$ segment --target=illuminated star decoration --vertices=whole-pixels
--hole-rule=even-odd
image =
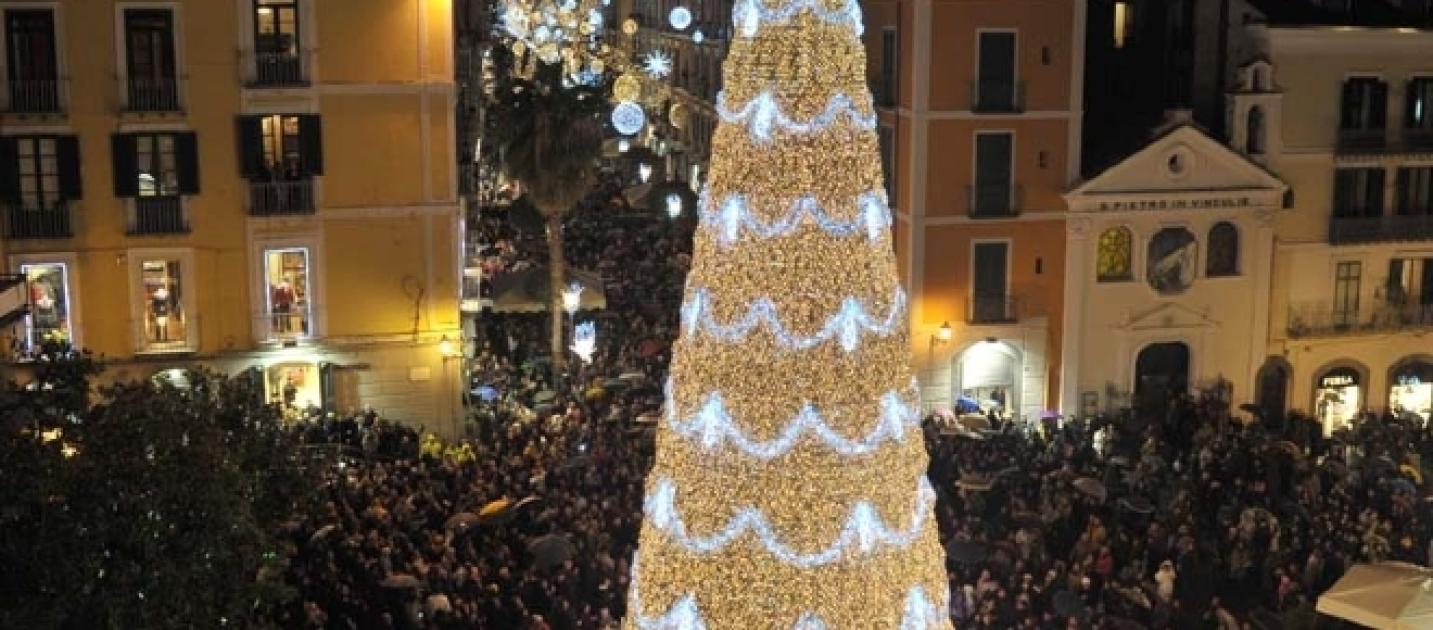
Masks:
[[[595,352],[596,336],[596,327],[595,322],[585,322],[575,326],[571,350],[581,358],[584,363],[590,363]]]
[[[692,20],[691,12],[685,6],[677,6],[670,11],[669,16],[669,24],[678,31],[683,31],[691,24]]]
[[[615,129],[623,135],[634,135],[646,125],[645,113],[641,106],[631,101],[625,101],[615,106],[611,115],[611,121]]]
[[[671,73],[672,65],[671,57],[663,51],[659,50],[654,50],[647,53],[643,61],[643,65],[645,70],[648,75],[654,78],[664,78]]]

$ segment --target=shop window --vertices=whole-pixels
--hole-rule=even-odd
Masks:
[[[1234,276],[1239,274],[1239,236],[1237,228],[1229,222],[1219,222],[1210,229],[1208,245],[1208,258],[1206,270],[1206,276],[1213,277]]]
[[[1166,228],[1157,232],[1148,245],[1147,276],[1151,287],[1161,294],[1167,295],[1183,292],[1192,284],[1196,268],[1197,242],[1193,234],[1183,228]]]
[[[318,368],[314,363],[284,363],[271,366],[266,370],[266,391],[270,402],[281,405],[288,409],[302,410],[321,407],[322,403],[321,381]]]
[[[270,336],[274,338],[288,338],[306,336],[311,333],[311,311],[309,261],[309,252],[306,248],[268,249],[264,254],[264,276],[267,301]]]
[[[1107,229],[1100,235],[1098,245],[1097,276],[1099,282],[1114,282],[1131,280],[1132,274],[1132,234],[1128,228],[1120,226]]]
[[[1329,435],[1338,430],[1347,427],[1356,416],[1362,405],[1362,378],[1359,371],[1351,367],[1337,367],[1324,372],[1316,379],[1314,404],[1315,414],[1323,427],[1325,435]]]
[[[64,263],[21,264],[20,271],[25,277],[29,286],[31,311],[27,321],[26,345],[29,350],[37,350],[44,342],[71,343],[72,337],[70,300],[67,267]]]
[[[1391,373],[1391,384],[1389,398],[1389,408],[1396,414],[1401,416],[1405,414],[1417,414],[1424,423],[1433,418],[1433,362],[1425,360],[1410,360],[1400,363]]]
[[[183,300],[184,286],[180,260],[164,259],[153,259],[140,262],[141,279],[139,299],[143,305],[141,340],[146,351],[180,350],[189,349],[189,323]]]

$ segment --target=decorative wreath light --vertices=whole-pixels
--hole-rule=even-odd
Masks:
[[[685,6],[677,6],[671,10],[668,17],[670,25],[677,31],[683,31],[691,25],[692,21],[692,14]]]
[[[643,108],[635,102],[629,101],[623,101],[614,107],[611,116],[611,121],[614,127],[622,135],[633,135],[640,131],[646,124],[646,117]]]
[[[631,36],[636,34],[639,29],[639,23],[633,18],[627,18],[622,24],[622,31],[627,35]]]
[[[669,123],[676,129],[684,129],[689,121],[690,116],[688,108],[683,103],[674,103],[670,108],[668,114]]]
[[[612,91],[612,97],[616,102],[637,101],[641,94],[642,83],[639,75],[632,73],[625,73],[616,79],[613,84]]]

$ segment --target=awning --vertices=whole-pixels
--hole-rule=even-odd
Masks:
[[[494,282],[492,296],[492,311],[502,313],[529,313],[547,311],[549,304],[549,273],[546,265],[503,274]],[[585,289],[581,295],[579,310],[597,310],[606,308],[605,291],[601,276],[594,272],[568,268],[565,274],[565,285],[580,283]]]
[[[1433,627],[1433,570],[1420,566],[1395,562],[1355,565],[1317,601],[1317,612],[1370,627],[1391,630],[1413,630]]]

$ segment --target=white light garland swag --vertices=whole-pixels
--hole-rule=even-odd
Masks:
[[[864,232],[868,239],[875,243],[882,242],[888,235],[893,220],[884,191],[869,191],[860,195],[855,202],[861,209],[857,217],[846,221],[834,219],[825,212],[815,198],[808,195],[793,202],[783,217],[770,222],[764,222],[751,211],[745,195],[730,193],[721,204],[713,208],[709,189],[704,188],[700,202],[703,229],[718,230],[719,242],[726,247],[736,244],[744,228],[762,238],[773,238],[791,235],[808,218],[829,234],[843,237]]]
[[[787,2],[776,8],[770,8],[761,0],[740,0],[733,8],[733,21],[742,36],[748,38],[756,37],[761,24],[777,24],[786,22],[803,12],[808,11],[818,18],[828,23],[845,25],[852,29],[854,35],[858,38],[864,33],[863,16],[858,0],[848,0],[841,7],[834,9],[827,8],[822,0],[794,0]]]
[[[918,435],[921,419],[918,407],[902,400],[899,392],[893,390],[882,396],[880,420],[868,434],[859,440],[847,438],[830,427],[811,404],[804,405],[776,439],[764,442],[750,439],[732,418],[720,393],[710,394],[695,415],[686,420],[679,419],[675,403],[669,402],[665,413],[667,425],[677,434],[700,443],[706,451],[714,451],[729,443],[746,455],[766,460],[784,456],[807,434],[819,439],[822,445],[843,456],[860,456],[870,454],[887,442],[903,442],[908,430]],[[669,378],[666,388],[666,399],[673,402],[674,385]]]
[[[841,117],[848,116],[857,128],[876,129],[877,117],[869,94],[865,97],[866,108],[858,108],[854,100],[844,93],[833,94],[822,113],[805,122],[795,120],[782,111],[777,99],[770,90],[764,90],[738,109],[731,109],[726,102],[725,91],[719,92],[716,98],[715,107],[722,121],[746,127],[751,137],[762,143],[773,141],[773,133],[778,130],[795,134],[807,134],[819,132],[840,121]]]
[[[706,288],[694,289],[691,301],[681,306],[682,330],[688,337],[704,333],[729,343],[743,341],[752,330],[764,325],[783,347],[799,350],[808,349],[835,338],[847,353],[855,351],[864,332],[884,337],[897,332],[902,322],[901,317],[906,307],[906,293],[897,286],[888,312],[883,319],[877,319],[868,313],[857,298],[849,297],[842,301],[839,311],[831,316],[820,330],[809,336],[796,335],[787,330],[780,320],[773,300],[763,297],[753,302],[745,316],[730,324],[716,323],[709,306],[711,300],[710,293]]]

